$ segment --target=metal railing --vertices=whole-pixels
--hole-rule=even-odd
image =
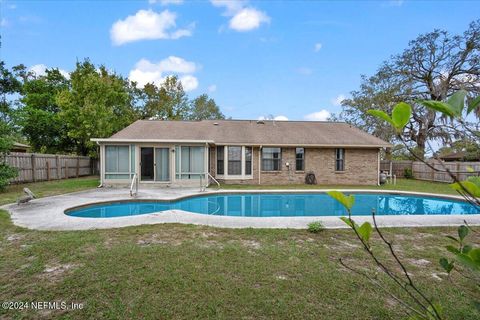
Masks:
[[[203,182],[203,175],[200,175],[200,192],[204,192],[209,185],[210,185],[209,180],[210,179],[212,179],[216,184],[219,190],[220,186],[220,184],[211,174],[207,172],[207,180],[205,184]]]
[[[137,195],[138,193],[138,185],[139,187],[138,177],[137,173],[135,173],[132,179],[132,181],[130,187],[130,196],[133,197]]]

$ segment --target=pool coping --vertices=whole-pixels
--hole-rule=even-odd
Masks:
[[[248,217],[218,216],[195,213],[179,210],[169,210],[161,212],[141,215],[109,218],[85,218],[66,215],[64,211],[75,208],[108,202],[143,201],[149,201],[170,202],[196,196],[206,196],[210,194],[273,193],[324,193],[332,190],[336,190],[348,193],[372,193],[417,195],[458,200],[465,200],[460,196],[396,190],[341,189],[284,189],[270,190],[266,189],[254,190],[216,190],[208,189],[204,192],[200,192],[196,189],[187,188],[177,189],[148,189],[140,190],[138,198],[130,198],[128,189],[103,188],[99,189],[83,191],[37,199],[23,205],[11,204],[0,207],[8,211],[15,225],[31,229],[42,230],[78,230],[105,229],[149,224],[168,223],[177,223],[201,225],[228,228],[292,228],[299,229],[306,228],[312,221],[321,221],[326,228],[344,228],[348,227],[336,216],[282,217]],[[480,213],[469,215],[428,215],[376,216],[378,225],[384,227],[456,226],[463,224],[466,219],[470,225],[480,225]],[[354,220],[359,223],[367,221],[372,222],[372,216],[355,216]]]

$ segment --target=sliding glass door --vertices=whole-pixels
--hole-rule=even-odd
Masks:
[[[176,174],[176,179],[186,180],[197,179],[204,175],[206,171],[205,164],[205,147],[195,146],[176,146],[175,158],[176,164],[175,168]]]
[[[170,181],[170,157],[169,148],[164,148],[142,147],[141,150],[141,181]]]
[[[155,148],[155,157],[156,165],[155,180],[158,181],[169,181],[170,179],[170,165],[169,148]]]

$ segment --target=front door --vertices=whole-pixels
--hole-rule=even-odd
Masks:
[[[170,163],[169,148],[155,148],[155,180],[158,181],[169,181],[170,179]]]
[[[142,147],[141,150],[141,160],[140,164],[141,168],[141,181],[154,181],[154,148],[152,147]]]

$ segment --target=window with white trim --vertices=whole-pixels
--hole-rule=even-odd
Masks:
[[[216,171],[218,176],[221,176],[221,178],[252,178],[252,147],[242,146],[217,146],[216,150],[217,158],[217,166]]]

